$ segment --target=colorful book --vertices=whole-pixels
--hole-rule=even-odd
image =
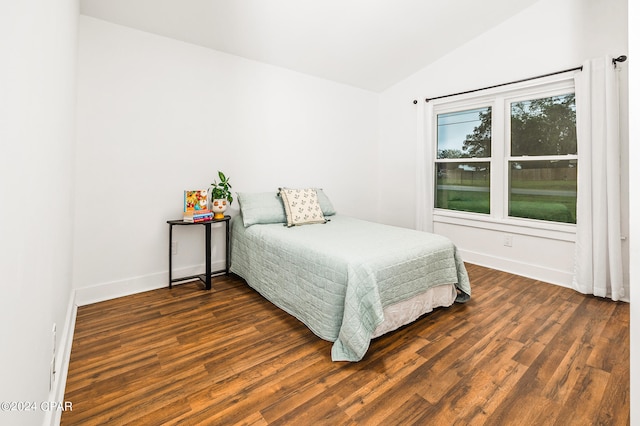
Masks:
[[[213,213],[209,212],[210,213],[200,214],[193,214],[195,215],[185,214],[183,217],[183,221],[192,223],[212,220],[213,218]]]
[[[212,211],[208,209],[203,209],[205,210],[195,210],[187,211],[183,212],[183,216],[190,216],[208,214],[213,214],[213,212]]]
[[[208,209],[208,192],[205,188],[204,190],[184,190],[184,212],[195,212],[204,211]]]

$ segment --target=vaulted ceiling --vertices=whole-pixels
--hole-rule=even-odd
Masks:
[[[445,54],[523,10],[539,0],[245,0],[81,0],[81,13],[89,16],[254,60],[377,92],[382,91],[430,64]]]

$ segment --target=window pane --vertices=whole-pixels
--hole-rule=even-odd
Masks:
[[[490,157],[491,153],[491,107],[474,109],[437,115],[437,158],[463,158]]]
[[[562,161],[536,161],[510,162],[509,216],[567,223],[576,223],[577,166],[577,160],[566,160]]]
[[[559,155],[577,154],[575,94],[571,94],[511,103],[511,156]]]
[[[489,213],[490,209],[490,194],[489,190],[490,182],[490,171],[489,162],[457,163],[447,163],[436,163],[436,194],[435,207],[453,210],[465,211],[481,213]]]

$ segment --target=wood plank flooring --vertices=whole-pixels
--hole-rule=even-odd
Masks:
[[[159,425],[163,424],[270,425],[628,425],[630,408],[629,385],[629,305],[583,295],[561,287],[473,265],[467,265],[474,295],[468,303],[434,311],[414,323],[374,340],[361,363],[330,362],[330,343],[320,340],[296,319],[270,304],[236,276],[214,278],[211,292],[194,282],[81,307],[78,311],[64,401],[73,402],[73,411],[63,412],[61,425]]]

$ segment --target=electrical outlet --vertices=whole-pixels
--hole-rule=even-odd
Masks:
[[[178,243],[177,241],[173,241],[171,245],[171,251],[172,255],[177,255],[178,251]]]
[[[52,391],[55,381],[55,375],[56,351],[57,329],[56,323],[53,323],[52,330],[52,355],[50,365],[50,376],[49,374],[50,384],[49,391]]]
[[[49,391],[51,391],[53,389],[56,377],[55,379],[55,375],[56,374],[55,367],[55,356],[54,356],[51,361],[50,366],[50,382]]]
[[[512,247],[513,243],[513,235],[509,234],[505,234],[504,236],[503,245],[506,247]]]

